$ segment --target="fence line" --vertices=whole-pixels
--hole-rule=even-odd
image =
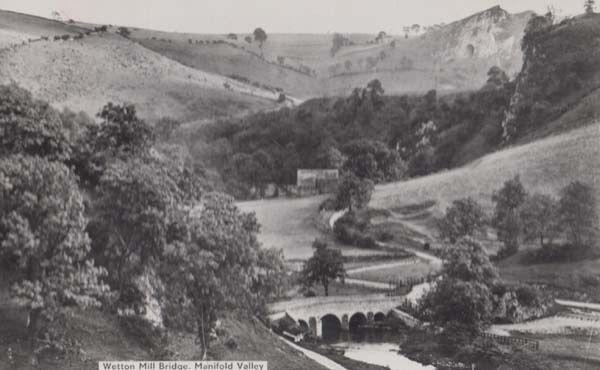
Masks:
[[[539,350],[539,341],[531,339],[526,338],[522,338],[507,336],[502,336],[490,333],[481,333],[480,336],[482,337],[491,339],[501,345],[514,345],[527,348],[531,350]]]

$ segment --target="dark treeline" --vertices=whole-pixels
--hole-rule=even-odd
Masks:
[[[488,72],[488,81],[479,91],[441,96],[433,89],[423,96],[386,96],[380,80],[373,80],[365,88],[356,88],[348,97],[312,99],[297,107],[216,122],[200,128],[187,138],[193,156],[203,161],[206,167],[216,168],[222,176],[229,191],[239,197],[251,196],[251,188],[258,188],[270,183],[283,186],[295,183],[296,170],[300,168],[327,168],[352,169],[359,177],[369,177],[375,182],[392,181],[408,176],[421,176],[457,165],[476,156],[484,155],[502,142],[502,122],[515,86],[501,69],[494,67]],[[381,175],[381,171],[394,172],[392,176]],[[374,167],[381,170],[368,170]],[[357,146],[363,148],[357,152]]]

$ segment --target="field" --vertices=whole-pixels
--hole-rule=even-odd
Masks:
[[[362,272],[348,274],[349,278],[386,283],[394,281],[412,278],[420,278],[430,273],[434,272],[436,268],[430,264],[424,261],[420,261],[414,264],[403,265],[394,267],[385,267]]]
[[[317,238],[322,238],[328,241],[333,247],[342,249],[344,255],[368,255],[386,252],[367,250],[336,244],[330,232],[326,232],[326,226],[319,225],[318,206],[324,200],[325,196],[305,198],[293,199],[280,199],[239,202],[238,207],[245,212],[255,212],[261,227],[259,238],[264,247],[282,249],[286,259],[306,259],[313,254],[312,243]]]

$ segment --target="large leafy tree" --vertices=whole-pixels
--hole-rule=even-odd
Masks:
[[[266,41],[268,36],[265,30],[259,27],[260,28],[256,28],[253,32],[254,40],[258,42],[259,43],[259,47],[262,48],[263,45]]]
[[[83,307],[99,305],[102,297],[108,293],[108,287],[101,282],[104,270],[95,266],[93,260],[89,258],[90,241],[85,231],[87,222],[84,216],[83,198],[78,189],[76,178],[64,164],[57,162],[51,162],[38,157],[10,156],[0,160],[0,265],[9,270],[13,283],[10,295],[28,311],[30,331],[32,335],[40,334],[55,317],[60,308],[67,305],[77,305]]]
[[[338,186],[335,203],[338,209],[347,209],[351,211],[355,209],[360,209],[366,207],[370,201],[374,186],[373,182],[368,179],[359,178],[352,173],[348,173],[343,175]]]
[[[23,154],[44,157],[49,160],[68,161],[71,156],[71,150],[70,133],[61,120],[60,114],[47,103],[39,100],[34,100],[29,92],[14,85],[0,85],[0,156],[6,156],[12,154]]]
[[[491,288],[498,279],[497,269],[490,263],[488,256],[480,245],[470,239],[465,238],[460,240],[456,246],[449,250],[442,272],[442,280],[435,283],[434,287],[425,295],[420,303],[422,309],[433,322],[447,329],[461,328],[469,335],[475,335],[483,330],[491,323],[493,306]]]
[[[346,274],[343,262],[342,253],[338,250],[328,248],[328,243],[316,239],[313,243],[314,252],[312,257],[306,262],[302,272],[302,280],[303,284],[309,287],[316,283],[321,284],[324,289],[325,295],[328,296],[329,290],[328,290],[330,282],[338,278],[343,280]]]
[[[523,232],[525,240],[530,241],[539,240],[541,248],[544,244],[545,239],[552,239],[552,237],[557,235],[560,229],[560,225],[558,221],[558,204],[556,200],[549,195],[541,194],[535,194],[528,197],[521,208],[520,215],[523,225]]]
[[[155,138],[153,128],[137,116],[135,106],[129,104],[119,105],[109,103],[101,109],[97,116],[101,119],[101,123],[88,126],[87,131],[77,142],[74,162],[76,170],[81,179],[92,187],[96,185],[109,163],[118,158],[124,159],[130,156],[143,155],[154,144]]]
[[[519,210],[527,198],[527,193],[518,175],[512,179],[505,182],[502,188],[493,194],[492,200],[495,204],[494,214],[492,220],[492,225],[496,228],[498,239],[504,243],[504,254],[514,254],[518,249],[519,238],[521,234],[522,223],[520,219],[520,215]]]
[[[234,203],[232,198],[218,193],[209,193],[202,197],[201,201],[190,213],[184,222],[186,232],[182,233],[178,241],[169,244],[165,252],[163,275],[171,288],[169,294],[173,295],[174,299],[185,298],[191,303],[188,307],[196,321],[198,337],[205,356],[210,344],[209,335],[221,313],[228,309],[241,309],[252,312],[258,305],[253,289],[257,280],[259,256],[259,246],[256,236],[259,226],[254,215],[241,213]],[[277,256],[263,257],[262,262],[267,270],[272,270],[271,264]]]
[[[121,295],[125,286],[147,266],[160,258],[167,243],[170,226],[174,223],[177,209],[184,198],[183,192],[169,172],[169,169],[148,158],[136,157],[125,161],[117,160],[108,167],[101,179],[98,187],[97,220],[103,232],[107,237],[107,242],[101,252],[109,267],[114,285]]]
[[[405,165],[396,151],[388,147],[382,142],[370,140],[356,140],[350,142],[343,147],[343,152],[348,157],[344,165],[344,170],[350,171],[360,178],[367,178],[377,183],[385,181],[392,181],[401,179],[404,175],[406,171]]]
[[[598,229],[600,222],[596,208],[596,200],[593,188],[586,184],[576,181],[570,184],[561,190],[561,198],[559,202],[559,217],[561,225],[565,228],[568,240],[576,246],[590,246],[597,241],[598,233]]]
[[[438,223],[441,236],[445,239],[449,239],[451,243],[455,243],[459,239],[466,236],[473,236],[477,231],[482,231],[486,223],[486,216],[481,206],[476,201],[471,198],[467,198],[454,201],[451,206],[446,209],[445,215]]]

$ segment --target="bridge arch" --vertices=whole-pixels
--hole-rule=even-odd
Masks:
[[[336,315],[332,314],[325,314],[321,319],[321,336],[324,341],[336,341],[339,339],[342,328],[342,324],[340,320]]]
[[[360,312],[357,312],[352,315],[349,320],[349,331],[351,332],[355,332],[359,330],[361,326],[367,325],[368,321],[367,317],[364,313]]]
[[[386,315],[382,312],[376,312],[374,316],[374,322],[381,322],[385,321],[386,317]]]

